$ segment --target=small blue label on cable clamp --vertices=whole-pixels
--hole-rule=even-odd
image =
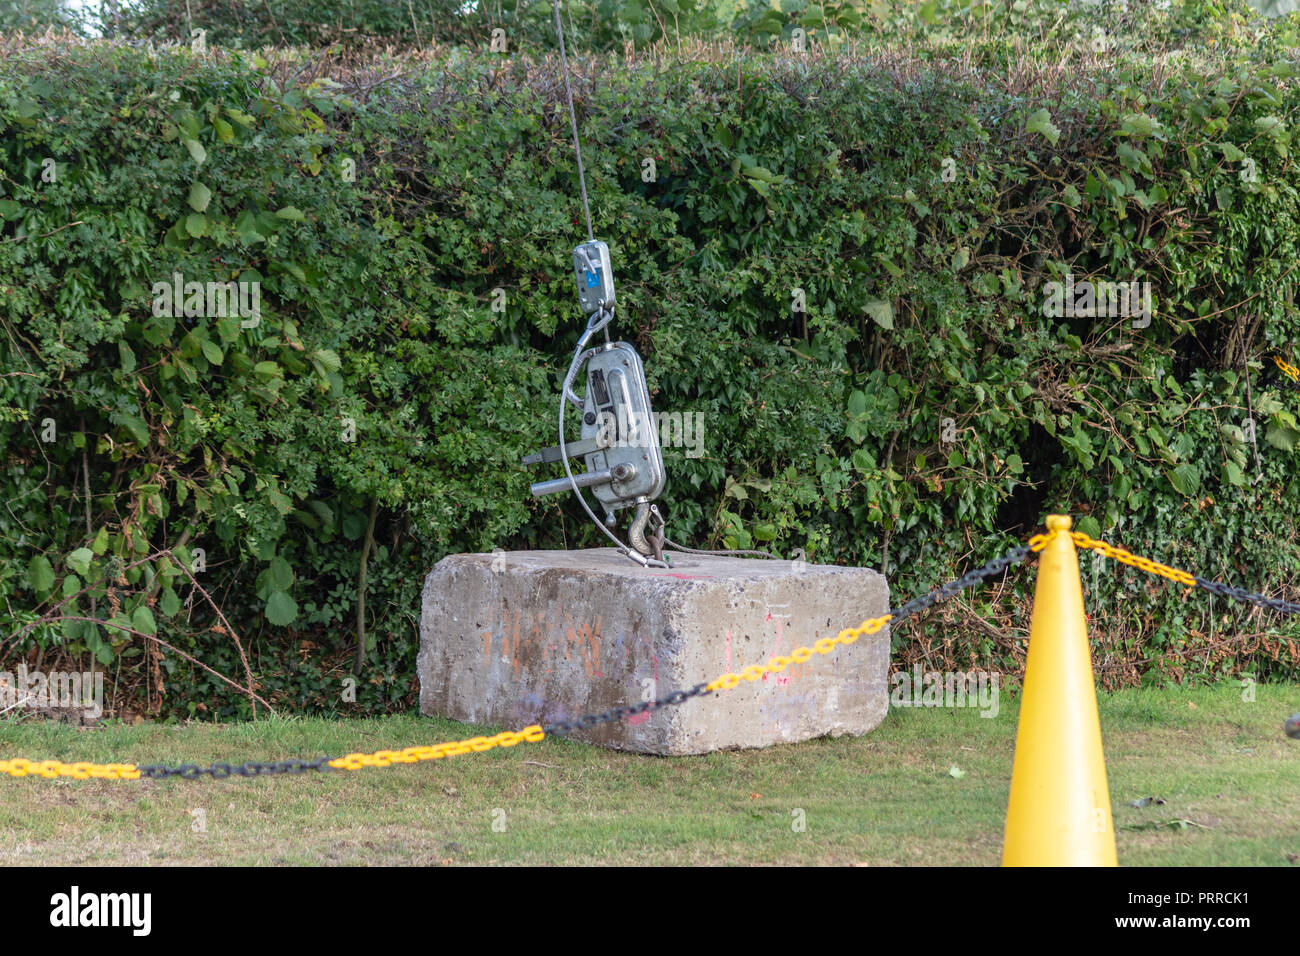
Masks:
[[[591,271],[585,273],[587,288],[594,288],[598,286],[599,277],[597,272]]]

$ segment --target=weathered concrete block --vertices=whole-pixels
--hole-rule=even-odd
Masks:
[[[421,713],[518,730],[533,723],[567,719],[683,689],[804,646],[889,610],[885,577],[873,570],[756,559],[672,554],[673,569],[641,569],[612,549],[452,555],[439,562],[425,580],[418,665]],[[572,736],[609,747],[658,754],[696,754],[724,748],[757,747],[827,735],[865,734],[881,723],[888,706],[889,630],[884,630],[772,676],[622,722],[601,725]]]

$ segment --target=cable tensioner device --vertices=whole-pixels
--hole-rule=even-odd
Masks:
[[[565,477],[531,484],[531,491],[536,497],[572,490],[589,517],[622,553],[643,566],[667,567],[663,547],[694,554],[774,557],[766,552],[751,550],[701,550],[680,546],[667,537],[664,517],[654,502],[664,489],[666,476],[641,358],[630,343],[610,341],[608,327],[614,316],[615,292],[608,244],[595,240],[558,0],[552,3],[588,239],[573,250],[573,266],[582,311],[587,315],[587,325],[578,342],[560,392],[557,444],[523,458],[524,464],[562,463]],[[572,404],[583,414],[579,440],[569,444],[565,435],[565,405]],[[635,508],[626,546],[612,533],[618,522],[616,511]],[[603,524],[595,515],[581,489],[589,487],[606,512]],[[588,373],[585,397],[578,398],[572,385],[585,364]],[[587,470],[575,476],[569,459],[582,457]],[[604,344],[588,347],[597,332],[603,333]]]
[[[562,463],[566,476],[532,484],[532,495],[541,496],[572,490],[588,514],[625,555],[644,566],[667,567],[662,554],[665,537],[662,515],[652,503],[663,492],[666,476],[641,358],[630,343],[609,341],[608,326],[613,318],[616,299],[608,245],[592,238],[573,249],[573,264],[581,308],[589,320],[578,342],[561,390],[558,423],[558,444],[524,457],[523,464]],[[565,418],[566,404],[572,404],[582,415],[578,441],[566,441]],[[611,532],[618,522],[616,511],[635,508],[626,546]],[[582,488],[589,488],[606,512],[603,524],[583,498]],[[586,392],[581,399],[573,390],[574,381],[586,365]],[[569,460],[582,457],[587,471],[575,475]],[[604,343],[588,347],[596,333],[604,332]]]

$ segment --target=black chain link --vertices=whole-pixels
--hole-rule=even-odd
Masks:
[[[1019,546],[1005,555],[995,558],[982,567],[968,572],[960,578],[941,587],[921,597],[915,599],[890,612],[893,618],[890,623],[891,627],[907,617],[920,612],[939,602],[950,598],[964,589],[972,586],[992,576],[1002,573],[1007,567],[1022,562],[1033,550],[1027,546]]]
[[[1000,574],[1008,567],[1021,562],[1033,552],[1029,546],[1019,546],[1006,554],[993,559],[981,568],[970,571],[960,578],[888,612],[892,615],[891,626],[990,577]],[[548,735],[563,735],[579,729],[583,729],[665,707],[678,705],[694,697],[708,693],[708,683],[700,683],[686,691],[674,691],[655,700],[611,709],[599,714],[586,715],[569,720],[543,725],[543,732]]]
[[[1300,604],[1268,597],[1262,594],[1248,591],[1219,582],[1211,581],[1192,574],[1198,587],[1220,596],[1232,598],[1239,601],[1246,602],[1287,614],[1300,614]]]
[[[615,721],[665,707],[678,705],[692,698],[707,693],[708,683],[699,683],[687,691],[676,690],[654,700],[612,708],[602,713],[585,715],[568,721],[558,721],[541,726],[546,735],[563,735],[579,729],[586,729],[601,724]]]
[[[160,779],[174,776],[189,780],[200,779],[206,775],[216,779],[225,779],[232,776],[253,776],[287,774],[299,774],[309,771],[332,771],[327,762],[338,758],[326,756],[311,761],[292,759],[270,763],[252,762],[236,765],[225,763],[216,763],[204,768],[194,764],[185,764],[173,767],[159,764],[138,767],[142,778]]]

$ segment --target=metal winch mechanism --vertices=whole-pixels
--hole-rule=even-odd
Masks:
[[[573,249],[573,264],[580,305],[588,320],[562,384],[558,418],[558,444],[524,457],[524,465],[560,463],[565,477],[533,483],[530,491],[536,496],[572,491],[589,517],[622,553],[642,566],[667,567],[663,547],[691,554],[773,556],[765,552],[750,550],[702,550],[680,546],[667,537],[664,517],[654,502],[665,486],[666,476],[641,358],[630,343],[610,341],[608,327],[614,316],[615,292],[608,244],[595,239],[558,0],[552,2],[588,241]],[[578,440],[566,441],[565,410],[571,403],[583,416]],[[634,508],[626,545],[612,533],[618,525],[618,510]],[[604,522],[598,519],[583,495],[583,489],[590,489],[605,511]],[[586,394],[580,398],[572,388],[582,368],[586,368]],[[582,457],[586,470],[575,475],[571,460]],[[589,345],[598,332],[603,334],[603,345]]]
[[[631,344],[610,341],[608,327],[614,316],[615,293],[608,245],[594,238],[577,246],[572,255],[580,305],[588,319],[561,388],[558,422],[558,444],[523,458],[524,465],[561,463],[565,476],[532,484],[531,493],[538,497],[572,490],[588,515],[625,555],[643,566],[667,567],[663,556],[664,522],[654,502],[664,489],[666,476],[641,358]],[[581,427],[577,441],[566,440],[565,413],[569,403],[581,413]],[[617,511],[635,508],[626,546],[612,532],[618,525]],[[581,490],[589,488],[606,513],[603,523],[594,515]],[[586,394],[580,398],[574,391],[574,383],[585,366]],[[586,471],[575,474],[570,460],[582,458]],[[604,344],[589,346],[596,333],[603,333]]]

